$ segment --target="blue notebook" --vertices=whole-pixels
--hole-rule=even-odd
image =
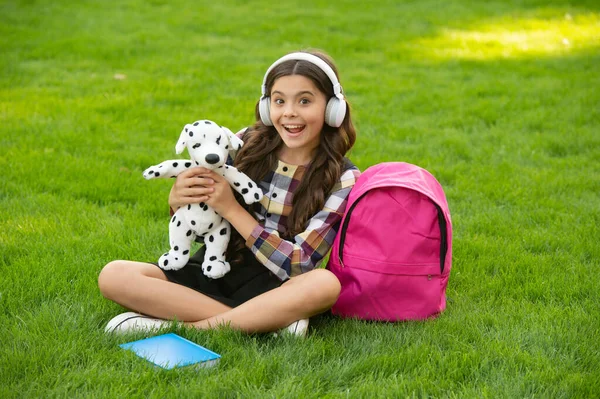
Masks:
[[[209,367],[214,366],[218,363],[221,356],[205,348],[174,333],[170,333],[119,345],[121,348],[132,351],[137,355],[165,369],[171,369],[184,366],[193,365],[201,367]]]

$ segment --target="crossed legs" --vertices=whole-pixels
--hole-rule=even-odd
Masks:
[[[113,261],[105,266],[101,272],[98,281],[100,290],[105,297],[127,308],[144,314],[163,319],[176,319],[200,329],[209,329],[224,325],[250,333],[275,331],[288,325],[296,320],[307,318],[323,312],[332,307],[340,293],[340,283],[332,273],[323,269],[316,269],[291,279],[279,287],[256,297],[235,308],[229,307],[213,299],[187,287],[170,282],[159,268],[151,264],[127,261]]]

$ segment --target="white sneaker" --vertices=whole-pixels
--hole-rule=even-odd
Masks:
[[[296,321],[292,323],[288,326],[281,330],[283,332],[301,337],[307,336],[306,335],[308,330],[309,320],[310,319],[302,319]]]
[[[149,332],[156,331],[164,327],[168,327],[171,321],[153,318],[134,312],[127,312],[119,315],[110,320],[105,328],[105,333],[123,334],[133,332]]]

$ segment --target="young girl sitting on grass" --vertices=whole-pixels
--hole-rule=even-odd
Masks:
[[[200,167],[190,169],[177,176],[169,197],[169,205],[173,211],[188,204],[206,203],[234,226],[227,256],[232,270],[222,278],[213,280],[204,276],[200,267],[204,257],[203,246],[181,270],[163,270],[153,264],[119,260],[108,263],[99,274],[99,289],[105,297],[139,313],[129,312],[116,316],[107,325],[106,332],[146,331],[159,328],[172,318],[200,329],[209,329],[224,325],[250,333],[275,331],[285,328],[294,334],[305,335],[310,317],[328,310],[337,300],[341,285],[332,272],[318,267],[332,244],[347,203],[347,197],[360,172],[344,157],[355,142],[356,135],[333,61],[323,52],[312,51],[288,54],[275,62],[267,71],[263,83],[262,96],[256,107],[256,124],[239,134],[245,144],[235,157],[234,166],[259,183],[264,195],[261,201],[247,209],[237,201],[227,181],[220,175]]]

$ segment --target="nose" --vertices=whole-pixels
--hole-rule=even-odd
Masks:
[[[207,154],[205,157],[206,162],[209,164],[215,164],[219,162],[220,160],[220,159],[219,155],[212,153],[211,154]]]
[[[294,105],[292,102],[289,102],[285,104],[285,107],[283,111],[283,115],[287,117],[294,116],[296,115],[296,113]]]

